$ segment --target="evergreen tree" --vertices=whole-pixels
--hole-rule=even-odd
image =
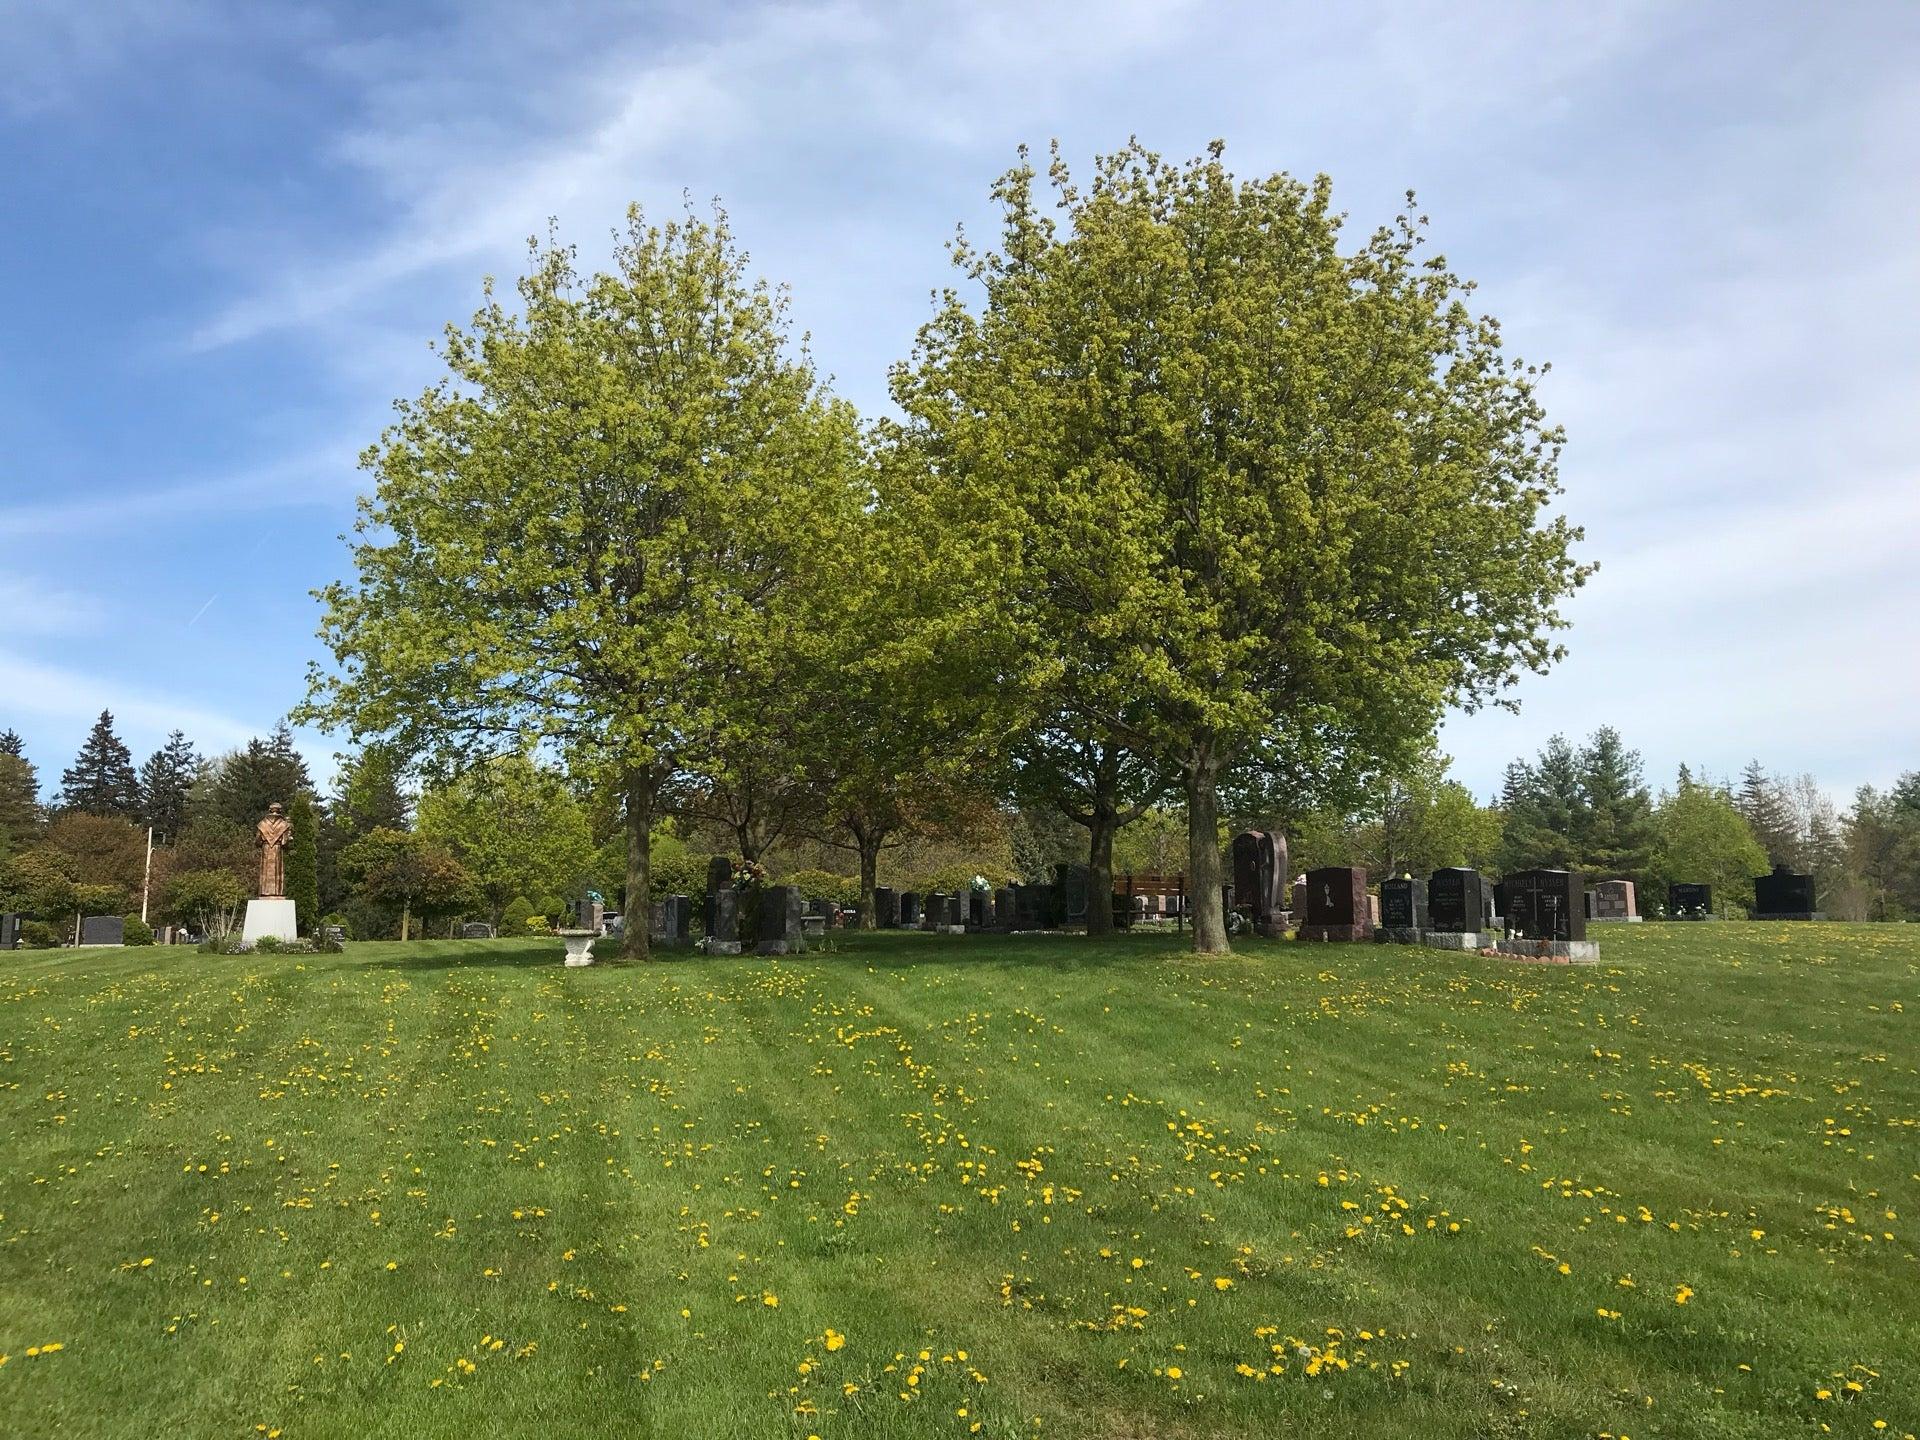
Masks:
[[[141,810],[139,784],[128,748],[115,733],[111,711],[103,710],[89,733],[72,767],[63,772],[58,805],[64,810],[136,820]]]
[[[390,746],[369,745],[356,754],[337,756],[339,764],[331,810],[341,848],[377,828],[403,831],[411,828],[412,802],[401,786],[404,765],[401,756]]]
[[[204,763],[181,731],[175,729],[168,737],[165,745],[150,756],[140,771],[140,783],[145,820],[155,829],[158,838],[167,843],[175,841],[186,827],[189,795],[204,769]]]
[[[1704,883],[1711,886],[1716,906],[1734,905],[1750,909],[1753,903],[1753,878],[1766,869],[1765,854],[1725,788],[1696,783],[1683,765],[1674,792],[1663,797],[1655,815],[1656,842],[1653,869],[1658,891],[1643,897],[1642,912],[1662,910],[1665,901],[1664,886],[1673,883]]]
[[[17,750],[0,748],[0,857],[27,847],[38,833],[41,821],[37,772],[32,764]]]
[[[1608,726],[1597,729],[1579,755],[1583,809],[1577,829],[1581,867],[1601,878],[1645,879],[1652,865],[1656,839],[1651,796],[1642,779],[1640,754],[1625,747],[1617,731]]]
[[[244,749],[229,754],[216,763],[207,793],[211,807],[221,819],[250,828],[258,822],[271,802],[289,806],[296,795],[304,791],[312,794],[314,787],[304,760],[295,747],[291,733],[283,720],[268,739],[252,738]]]
[[[319,917],[318,862],[315,809],[311,795],[304,790],[295,795],[289,810],[291,829],[286,855],[286,895],[294,902],[296,924],[310,931],[318,925]]]
[[[1743,769],[1740,788],[1734,802],[1747,821],[1772,864],[1796,864],[1800,859],[1800,836],[1793,809],[1778,780],[1768,774],[1756,758]]]
[[[1503,872],[1538,867],[1578,867],[1582,862],[1582,841],[1586,812],[1581,758],[1562,735],[1553,735],[1532,765],[1520,760],[1509,765],[1504,779],[1501,808],[1505,817],[1499,853]]]
[[[24,758],[24,743],[21,737],[14,731],[9,729],[4,732],[0,732],[0,754],[10,755],[19,758]]]

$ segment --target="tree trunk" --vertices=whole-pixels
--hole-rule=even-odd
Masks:
[[[410,902],[403,901],[402,925],[400,938],[403,943],[409,939],[410,921]]]
[[[860,839],[860,929],[879,929],[879,916],[874,905],[874,893],[879,885],[879,834],[869,839],[863,835]]]
[[[650,958],[650,836],[655,800],[655,782],[652,773],[635,769],[626,776],[625,826],[627,842],[625,921],[623,937],[623,954],[628,960],[645,961]]]
[[[1218,830],[1217,762],[1209,745],[1201,745],[1190,754],[1184,768],[1188,816],[1189,881],[1193,926],[1193,949],[1196,954],[1230,954],[1224,914],[1220,852]]]
[[[1096,797],[1089,814],[1090,853],[1089,866],[1089,898],[1087,918],[1088,936],[1110,937],[1114,932],[1113,907],[1113,842],[1118,827],[1116,810],[1102,797]]]

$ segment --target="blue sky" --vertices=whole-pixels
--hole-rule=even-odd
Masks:
[[[1220,135],[1238,171],[1329,172],[1357,228],[1387,217],[1408,187],[1518,354],[1553,362],[1544,398],[1569,431],[1565,502],[1603,571],[1572,608],[1571,659],[1522,688],[1523,712],[1458,719],[1443,737],[1460,775],[1481,792],[1552,733],[1615,723],[1661,781],[1682,761],[1730,773],[1751,756],[1845,792],[1920,764],[1920,165],[1920,5],[1886,4],[940,4],[320,6],[0,0],[0,266],[9,281],[0,352],[0,728],[17,728],[50,783],[104,705],[140,756],[178,724],[209,751],[266,731],[301,693],[318,613],[308,591],[343,573],[359,452],[434,369],[428,341],[475,307],[483,274],[514,275],[527,237],[553,216],[593,262],[629,200],[664,213],[690,194],[723,197],[758,270],[792,285],[795,317],[842,392],[870,412],[948,272],[943,246],[957,223],[988,229],[987,186],[1023,143],[1059,138],[1076,167],[1132,135],[1182,158]],[[323,774],[334,744],[302,736]]]

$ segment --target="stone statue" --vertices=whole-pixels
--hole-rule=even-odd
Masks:
[[[279,802],[269,804],[267,816],[258,824],[255,845],[261,850],[259,898],[285,898],[285,853],[292,827]]]

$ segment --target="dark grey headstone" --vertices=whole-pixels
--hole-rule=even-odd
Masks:
[[[739,941],[739,893],[730,886],[710,894],[711,919],[708,931],[710,938],[719,943],[737,945]]]
[[[896,929],[900,923],[899,896],[893,888],[876,886],[873,892],[876,929]]]
[[[1079,863],[1062,863],[1055,866],[1055,888],[1057,896],[1055,912],[1059,924],[1085,923],[1090,902],[1090,871],[1087,865]],[[1110,897],[1102,901],[1110,905]]]
[[[692,899],[686,895],[670,894],[651,904],[649,919],[649,940],[665,944],[685,943],[690,937]]]
[[[0,950],[14,950],[19,948],[21,917],[16,913],[9,912],[0,914]]]
[[[930,930],[939,928],[948,923],[949,897],[946,892],[929,892],[924,898],[922,907],[921,928]]]
[[[1004,886],[995,892],[993,904],[993,917],[996,928],[1009,931],[1015,927],[1015,891],[1013,886]]]
[[[991,925],[992,898],[990,892],[978,889],[967,892],[967,912],[964,922],[971,928],[982,931]]]
[[[119,916],[87,916],[82,919],[80,944],[84,946],[95,945],[124,945],[124,919]]]
[[[1250,918],[1257,929],[1269,933],[1278,927],[1281,913],[1287,909],[1286,876],[1288,865],[1288,851],[1284,837],[1274,832],[1244,831],[1234,837],[1231,843],[1233,904]]]
[[[900,894],[899,901],[898,922],[901,928],[918,928],[922,914],[922,901],[920,893],[908,891]]]
[[[488,939],[494,938],[494,932],[491,926],[483,922],[467,922],[462,927],[461,935],[463,939],[473,940]]]
[[[805,913],[802,896],[797,888],[789,886],[770,886],[762,892],[760,904],[760,932],[756,953],[763,955],[781,955],[799,953],[804,949],[803,917]]]

